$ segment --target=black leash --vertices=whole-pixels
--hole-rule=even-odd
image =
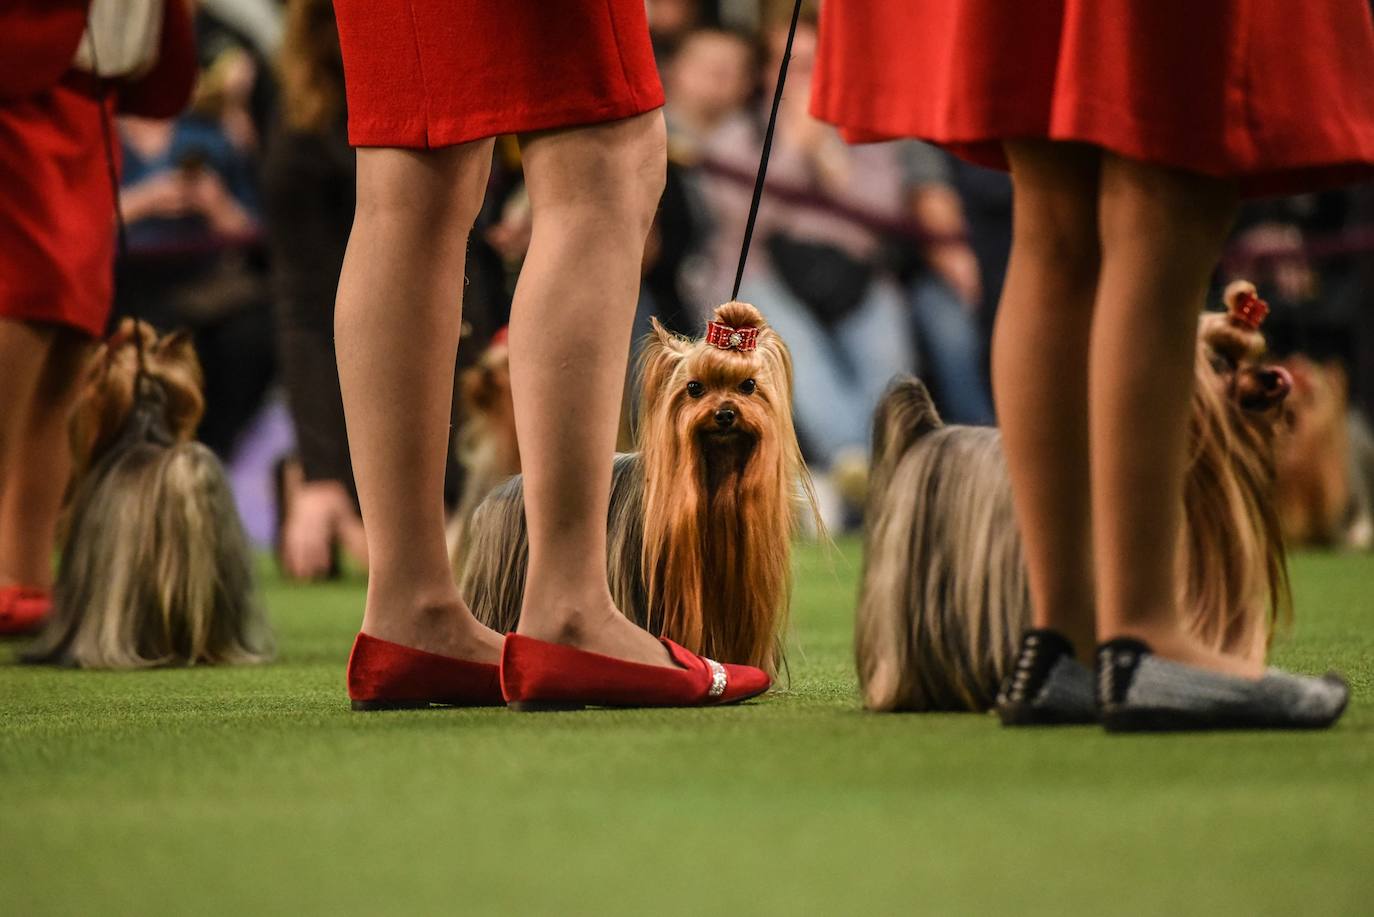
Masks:
[[[732,291],[730,299],[737,300],[765,184],[765,177],[785,82],[802,5],[802,0],[795,0],[787,39],[762,148],[762,152]]]

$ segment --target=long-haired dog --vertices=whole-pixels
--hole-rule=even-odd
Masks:
[[[810,496],[810,484],[797,441],[791,413],[792,369],[788,348],[752,305],[732,301],[717,308],[705,339],[689,340],[674,336],[656,323],[641,352],[638,375],[642,387],[635,451],[615,458],[608,528],[608,575],[616,605],[635,622],[713,659],[777,669],[782,661],[784,629],[790,594],[790,549],[800,495]],[[473,516],[461,588],[479,619],[501,633],[515,629],[522,600],[528,550],[521,478],[515,477],[488,496]]]
[[[1293,379],[1293,393],[1288,399],[1278,441],[1277,506],[1286,543],[1365,550],[1374,549],[1374,434],[1360,412],[1349,407],[1349,380],[1339,362],[1322,363],[1297,354],[1284,362]]]
[[[91,358],[70,426],[74,471],[64,525],[63,546],[51,617],[26,656],[27,661],[93,668],[121,669],[202,663],[243,663],[263,661],[271,655],[271,638],[254,585],[252,557],[221,464],[211,451],[191,439],[204,409],[201,368],[188,337],[177,333],[159,338],[150,326],[127,319]]]
[[[943,425],[923,384],[911,378],[895,382],[877,408],[874,423],[871,486],[866,512],[864,566],[855,632],[858,675],[866,706],[874,710],[982,710],[992,705],[999,684],[1014,662],[1021,634],[1029,621],[1030,598],[1000,433],[996,429]],[[1181,603],[1192,631],[1209,646],[1227,653],[1263,658],[1274,622],[1290,608],[1283,543],[1273,502],[1275,429],[1291,383],[1284,370],[1257,362],[1265,345],[1257,329],[1264,307],[1249,284],[1231,284],[1226,293],[1230,314],[1209,313],[1200,320],[1191,419],[1191,446],[1185,490],[1185,525],[1179,552]]]

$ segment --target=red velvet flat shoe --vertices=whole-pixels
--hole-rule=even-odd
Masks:
[[[669,639],[660,639],[680,668],[666,668],[627,661],[511,633],[505,639],[500,670],[501,686],[506,702],[516,710],[575,710],[590,706],[637,707],[705,706],[737,703],[767,691],[771,678],[761,669],[744,665],[722,664],[689,651]]]
[[[426,652],[358,633],[348,662],[347,679],[348,693],[355,711],[426,708],[432,705],[457,706],[504,706],[498,665],[473,662]]]
[[[0,636],[17,636],[31,634],[39,629],[53,607],[50,593],[44,590],[20,586],[0,587]]]

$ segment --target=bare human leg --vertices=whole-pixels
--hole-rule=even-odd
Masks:
[[[1104,154],[1099,209],[1103,256],[1089,368],[1093,515],[1099,637],[1104,640],[1125,636],[1141,638],[1161,657],[1230,674],[1259,677],[1262,664],[1209,651],[1187,635],[1178,606],[1176,558],[1179,542],[1197,323],[1209,281],[1236,208],[1237,192],[1231,183]]]
[[[359,148],[357,210],[340,281],[335,316],[336,349],[351,452],[368,541],[369,584],[362,630],[371,636],[438,654],[494,664],[500,657],[501,637],[478,623],[458,594],[446,553],[442,488],[450,418],[454,362],[459,339],[467,236],[482,203],[490,166],[491,140],[428,151]]]
[[[90,351],[90,342],[78,333],[56,326],[0,319],[0,410],[0,584],[51,589],[56,531],[70,471],[69,415],[79,387],[82,365]]]
[[[512,388],[524,476],[530,547],[529,567],[518,633],[644,664],[673,665],[660,642],[631,623],[614,606],[606,579],[606,524],[613,453],[645,242],[663,185],[667,157],[662,112],[655,111],[621,121],[522,137],[525,173],[533,214],[532,240],[515,294],[510,331]]]
[[[1015,511],[1022,534],[1031,592],[1033,626],[1054,629],[1070,639],[1080,660],[1090,662],[1095,645],[1088,460],[1088,350],[1098,272],[1097,201],[1100,152],[1089,147],[1040,141],[1006,143],[1014,188],[1013,247],[995,326],[992,353],[994,395],[1012,482]]]

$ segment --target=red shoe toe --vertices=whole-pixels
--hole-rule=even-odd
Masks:
[[[468,661],[427,652],[358,633],[349,660],[347,674],[348,692],[354,711],[423,708],[433,705],[462,706],[499,706],[504,704],[497,665]]]
[[[40,628],[50,613],[52,606],[51,595],[47,591],[23,586],[0,587],[0,636],[17,636],[31,634]]]
[[[725,690],[718,702],[726,704],[742,701],[759,695],[767,691],[771,685],[770,676],[763,670],[752,666],[736,664],[723,664],[727,677]]]
[[[700,706],[736,703],[765,692],[770,685],[769,676],[760,669],[742,665],[725,665],[691,652],[668,639],[661,639],[679,668],[669,668],[636,663],[515,634],[506,636],[501,665],[501,687],[508,703],[520,710],[578,709],[589,706],[644,707]]]

